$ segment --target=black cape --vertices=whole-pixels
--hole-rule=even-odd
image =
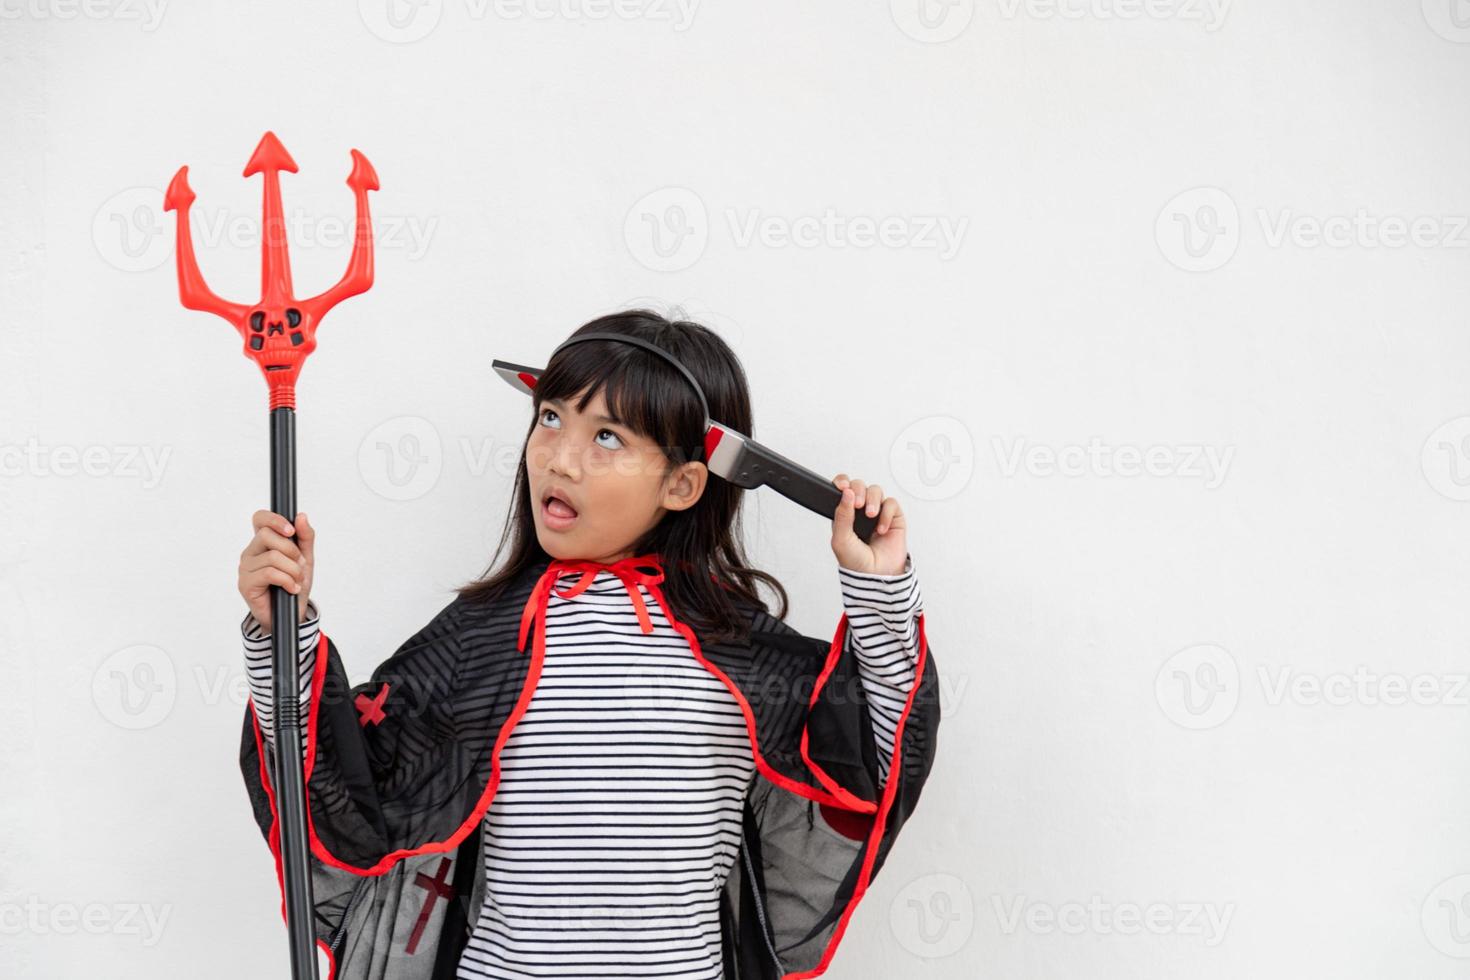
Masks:
[[[563,575],[610,567],[625,580],[645,583],[676,630],[689,640],[692,654],[729,688],[745,713],[756,769],[744,800],[742,846],[721,894],[721,922],[725,980],[799,980],[824,973],[860,900],[914,809],[935,757],[940,714],[936,670],[918,616],[919,664],[881,794],[877,752],[844,612],[831,641],[805,636],[751,603],[736,602],[752,623],[748,642],[702,644],[692,629],[676,621],[657,583],[664,578],[655,555],[607,565],[551,560],[520,574],[493,603],[454,600],[375,669],[369,681],[350,685],[338,649],[324,632],[320,637],[309,711],[304,711],[309,829],[316,938],[329,964],[327,980],[452,980],[484,895],[480,824],[499,784],[499,752],[532,699],[544,655],[544,614],[548,591]],[[275,749],[264,741],[251,703],[246,706],[240,761],[255,818],[283,875],[273,788]]]

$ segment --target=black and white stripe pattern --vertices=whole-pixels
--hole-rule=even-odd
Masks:
[[[247,613],[241,624],[247,676],[257,718],[267,743],[273,746],[272,637],[252,613]],[[314,601],[308,600],[306,618],[300,623],[298,631],[300,707],[300,716],[304,734],[307,711],[310,699],[310,684],[315,668],[320,628],[320,613]],[[304,760],[306,747],[303,735],[302,750]]]
[[[886,782],[897,726],[914,681],[918,654],[918,617],[922,612],[922,598],[910,555],[902,572],[895,575],[860,573],[838,566],[844,607],[848,620],[848,633],[859,668],[872,722],[882,778]]]
[[[547,598],[545,660],[532,700],[501,751],[502,780],[482,826],[486,897],[459,965],[458,980],[522,980],[534,977],[579,978],[658,977],[664,980],[721,980],[720,892],[739,850],[742,803],[756,770],[742,713],[729,689],[698,663],[649,590],[637,584],[654,630],[642,633],[625,582],[603,569],[584,591],[565,599],[579,575],[564,575]],[[879,576],[838,569],[849,639],[871,710],[874,734],[885,777],[895,728],[914,677],[921,598],[911,562],[900,575]],[[266,735],[271,692],[269,639],[249,617],[243,625],[251,690]],[[301,628],[303,705],[307,703],[319,620],[313,615]]]

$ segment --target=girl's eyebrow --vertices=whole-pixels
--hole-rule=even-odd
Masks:
[[[606,415],[597,415],[594,420],[601,422],[606,422],[621,425],[627,424],[621,419]],[[543,400],[547,403],[555,405],[564,409],[566,407],[564,402],[558,398],[548,398]]]

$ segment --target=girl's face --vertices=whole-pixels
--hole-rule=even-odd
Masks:
[[[535,526],[540,546],[554,558],[591,560],[610,563],[633,555],[632,545],[670,510],[682,510],[699,501],[709,473],[702,462],[689,462],[674,468],[658,445],[611,416],[601,389],[589,401],[585,413],[576,410],[582,393],[565,400],[543,399],[526,448],[526,464]]]

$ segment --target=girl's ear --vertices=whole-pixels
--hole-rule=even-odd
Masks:
[[[709,477],[709,471],[703,462],[691,461],[680,466],[666,477],[661,505],[667,510],[680,511],[693,506],[701,497]]]

